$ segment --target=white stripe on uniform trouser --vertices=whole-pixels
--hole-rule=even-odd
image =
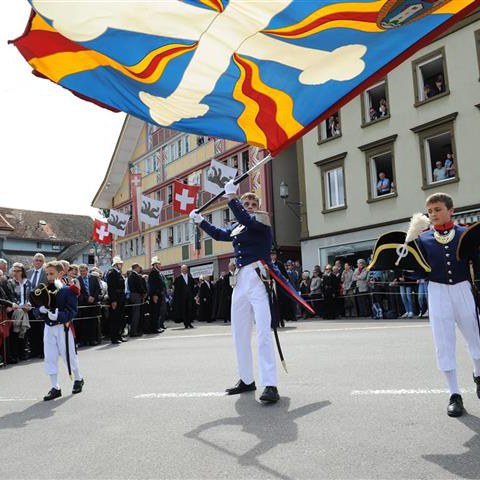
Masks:
[[[271,331],[271,317],[268,298],[265,286],[258,276],[255,270],[256,264],[251,264],[240,268],[237,278],[237,283],[233,290],[231,314],[232,333],[235,345],[238,371],[242,381],[250,385],[254,380],[251,341],[252,325],[256,324],[256,341],[258,357],[259,377],[260,385],[267,386],[277,386],[277,373],[274,346]]]
[[[430,281],[428,287],[428,304],[430,321],[434,338],[438,368],[442,371],[456,370],[456,339],[455,322],[467,343],[471,358],[480,360],[480,335],[477,320],[475,302],[471,290],[470,282],[466,281],[453,285],[442,284]]]
[[[59,325],[51,326],[45,325],[44,334],[44,364],[45,370],[48,375],[53,375],[58,373],[58,357],[61,356],[64,362],[65,366],[67,366],[66,353],[65,336],[64,325]],[[69,354],[72,373],[79,370],[79,365],[77,356],[75,352],[75,344],[72,332],[69,328],[68,334],[69,344]]]

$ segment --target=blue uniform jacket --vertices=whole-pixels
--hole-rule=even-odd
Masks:
[[[212,225],[208,222],[204,220],[198,226],[214,239],[220,241],[232,241],[235,250],[236,264],[238,268],[242,267],[259,260],[270,261],[270,253],[272,242],[272,231],[271,227],[256,220],[254,215],[250,215],[244,208],[239,199],[233,199],[229,201],[228,205],[238,222],[225,228],[219,228]]]
[[[35,317],[44,320],[45,324],[49,326],[54,326],[60,324],[65,324],[67,323],[77,316],[78,302],[77,295],[67,286],[63,286],[55,295],[56,308],[58,308],[58,316],[57,320],[53,321],[49,319],[47,314],[41,314],[37,307],[33,311]]]
[[[457,260],[456,253],[459,240],[461,235],[467,228],[455,225],[455,236],[452,241],[444,245],[438,242],[435,238],[433,229],[422,233],[418,238],[417,242],[426,260],[431,268],[431,272],[427,274],[427,278],[431,281],[449,285],[453,285],[470,279],[468,264],[467,260]],[[442,232],[443,235],[449,231]]]

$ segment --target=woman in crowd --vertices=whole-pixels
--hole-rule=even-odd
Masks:
[[[363,259],[357,259],[357,267],[353,274],[353,280],[356,284],[357,304],[358,315],[361,317],[370,317],[369,295],[368,294],[369,290],[367,276],[368,278],[368,272],[366,268],[366,261]]]
[[[30,326],[28,312],[31,308],[29,301],[31,287],[31,283],[27,278],[26,268],[20,263],[14,263],[12,269],[12,276],[7,283],[7,287],[13,294],[15,298],[15,307],[12,313],[12,328],[10,333],[10,337],[8,337],[7,348],[10,358],[6,360],[9,363],[16,363],[27,358],[27,339],[26,334]]]
[[[319,267],[317,268],[315,267],[312,274],[313,275],[310,284],[310,298],[311,304],[315,311],[317,316],[321,316],[321,302],[320,302],[322,294],[322,285],[321,272]]]
[[[345,317],[354,317],[357,315],[354,295],[355,291],[355,283],[353,280],[353,275],[354,273],[349,262],[344,263],[344,270],[341,276],[342,287],[343,285],[342,294],[344,295]]]

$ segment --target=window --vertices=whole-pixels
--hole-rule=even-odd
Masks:
[[[175,244],[179,244],[183,243],[183,230],[182,225],[176,225],[172,228],[174,228],[174,232]]]
[[[148,175],[154,171],[154,155],[151,155],[144,160],[144,175]]]
[[[397,135],[393,135],[359,147],[360,150],[365,153],[367,173],[368,189],[368,202],[384,199],[388,197],[396,196],[395,174],[394,161],[394,145]]]
[[[189,245],[187,244],[182,246],[182,260],[188,260],[189,258]]]
[[[344,171],[344,160],[347,154],[347,152],[316,162],[316,165],[320,167],[323,199],[323,208],[322,213],[326,213],[335,210],[346,208],[345,184]]]
[[[61,245],[57,244],[52,244],[52,250],[56,251],[60,251],[61,249]]]
[[[228,208],[223,210],[222,211],[223,221],[223,225],[229,225],[229,224],[231,220],[230,213],[230,209]]]
[[[199,146],[205,143],[205,137],[201,136],[198,136],[197,139],[197,146]]]
[[[232,155],[234,156],[229,157],[227,161],[227,165],[233,168],[238,168],[238,156],[236,155]]]
[[[390,116],[390,112],[388,100],[388,91],[387,82],[386,79],[365,90],[361,96],[363,122],[362,126],[365,126],[377,121],[385,119]]]
[[[172,203],[173,197],[173,185],[168,185],[167,188],[167,203],[170,204]]]
[[[37,249],[41,249],[42,247],[42,243],[40,242],[36,242],[36,247]]]
[[[168,227],[167,232],[167,246],[169,247],[173,246],[174,240],[174,236],[173,227]]]
[[[145,251],[145,240],[143,235],[140,240],[140,255],[144,255]]]
[[[449,94],[445,54],[443,48],[432,53],[417,60],[412,63],[414,79],[415,97],[415,106],[431,100]]]
[[[213,243],[212,239],[206,239],[204,242],[204,250],[205,256],[214,254],[213,253]]]
[[[189,136],[187,135],[185,136],[184,137],[184,150],[185,154],[189,152]]]
[[[325,121],[321,122],[318,128],[318,142],[319,144],[337,137],[340,137],[341,135],[340,112],[338,111],[329,116]]]
[[[249,152],[250,151],[246,150],[241,153],[241,169],[240,173],[242,173],[242,174],[248,171],[249,167]]]
[[[422,165],[423,183],[423,189],[432,188],[444,183],[449,183],[458,181],[458,165],[455,146],[454,129],[454,123],[457,113],[454,113],[411,129],[413,132],[418,134],[419,138]]]
[[[192,235],[192,224],[189,222],[188,222],[184,224],[184,241],[186,242],[190,242]]]
[[[156,232],[155,239],[155,244],[156,250],[158,250],[162,248],[162,231],[160,230]]]

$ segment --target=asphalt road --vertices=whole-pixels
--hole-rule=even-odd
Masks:
[[[41,361],[30,361],[0,370],[0,479],[249,479],[390,479],[419,478],[423,479],[480,478],[480,402],[474,392],[470,361],[460,338],[458,342],[459,375],[468,414],[458,419],[448,418],[445,412],[448,398],[441,373],[436,370],[431,334],[427,323],[419,320],[401,321],[307,321],[290,324],[280,333],[289,373],[280,372],[280,403],[266,407],[257,401],[261,391],[226,398],[221,392],[237,380],[229,327],[222,324],[203,325],[193,330],[184,330],[174,325],[158,337],[145,336],[118,346],[106,345],[80,350],[81,369],[86,381],[82,394],[73,396],[65,368],[61,368],[62,399],[44,403],[41,398],[50,388]]]

